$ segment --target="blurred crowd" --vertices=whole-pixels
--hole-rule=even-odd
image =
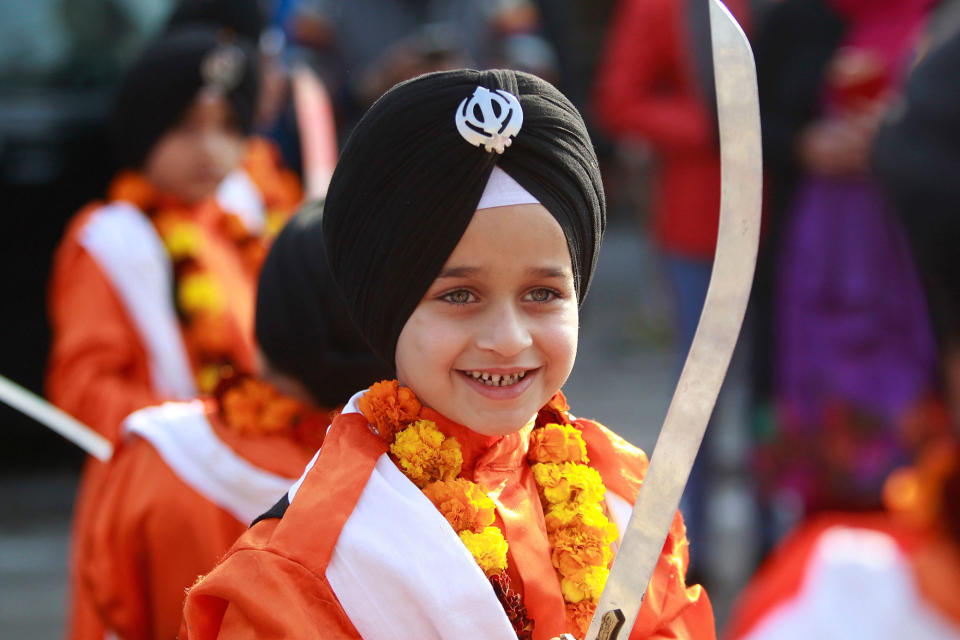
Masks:
[[[18,379],[119,446],[130,429],[163,450],[151,434],[172,418],[158,414],[131,427],[125,416],[168,399],[213,398],[220,416],[212,431],[240,452],[245,434],[269,429],[248,417],[256,408],[320,431],[349,390],[384,373],[355,335],[332,293],[322,309],[305,308],[285,264],[263,260],[273,241],[294,243],[314,230],[286,225],[304,201],[321,202],[338,149],[364,111],[392,85],[426,72],[463,67],[522,69],[555,83],[582,110],[594,137],[618,229],[632,227],[653,243],[671,304],[669,320],[678,373],[695,332],[710,278],[720,203],[720,161],[707,2],[699,0],[616,0],[582,3],[541,0],[60,0],[0,8],[0,172],[11,225],[2,247],[6,313],[0,373]],[[960,175],[960,3],[956,0],[728,0],[755,49],[765,163],[763,231],[753,295],[740,347],[750,365],[749,472],[756,507],[758,571],[735,606],[725,633],[729,638],[858,637],[960,638]],[[194,566],[166,567],[151,589],[182,585],[153,611],[130,595],[139,578],[109,554],[127,544],[102,525],[147,504],[124,492],[151,463],[164,474],[151,448],[125,448],[112,465],[86,460],[76,506],[71,565],[70,636],[168,637],[180,623],[170,619]],[[681,505],[691,542],[694,574],[710,587],[706,556],[718,553],[708,517],[711,480],[717,475],[708,435]],[[218,536],[192,562],[214,561],[260,509],[245,504],[213,516],[196,495],[184,510]],[[305,427],[270,451],[243,454],[278,478],[297,478],[319,436]],[[5,463],[38,465],[36,429],[4,409],[11,442]],[[350,361],[354,377],[337,381],[316,378],[316,363]],[[73,465],[79,458],[58,443],[50,448]],[[179,490],[173,477],[165,482],[161,503]],[[298,323],[298,343],[282,337],[290,323]],[[265,280],[288,293],[267,299]],[[59,101],[67,113],[37,109]]]

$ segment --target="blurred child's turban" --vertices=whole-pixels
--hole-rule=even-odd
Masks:
[[[337,287],[331,279],[324,250],[321,220],[323,204],[315,203],[303,207],[287,224],[275,240],[260,273],[256,306],[256,338],[262,352],[272,368],[295,379],[303,385],[320,405],[332,408],[344,403],[355,392],[379,380],[391,377],[393,368],[374,355],[353,325]]]
[[[241,134],[246,135],[251,131],[258,91],[258,66],[255,48],[242,38],[222,39],[222,30],[216,27],[193,25],[164,33],[150,43],[138,59],[127,71],[118,91],[113,122],[119,165],[128,168],[140,169],[156,142],[180,121],[203,87],[222,92],[231,107]]]
[[[456,246],[472,218],[494,166],[501,168],[548,209],[563,229],[570,253],[578,301],[583,302],[594,268],[605,224],[605,204],[597,160],[582,118],[571,102],[549,83],[523,72],[460,70],[430,74],[396,85],[375,103],[356,126],[344,148],[329,187],[324,224],[327,252],[334,278],[340,285],[355,323],[377,353],[392,364],[397,341],[402,328]]]

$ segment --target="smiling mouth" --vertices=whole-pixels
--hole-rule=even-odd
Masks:
[[[492,374],[488,372],[473,370],[461,370],[462,374],[475,380],[487,386],[496,387],[505,387],[515,385],[524,379],[532,370],[524,370],[508,374]]]

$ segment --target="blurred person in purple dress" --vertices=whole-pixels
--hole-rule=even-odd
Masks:
[[[762,505],[768,518],[767,544],[802,517],[824,509],[869,509],[879,506],[881,483],[892,469],[906,463],[924,438],[915,425],[929,424],[920,417],[937,391],[935,344],[918,274],[904,233],[868,167],[869,150],[881,118],[907,71],[933,0],[787,0],[772,7],[757,43],[767,162],[774,167],[775,201],[782,206],[771,239],[767,268],[771,281],[769,394],[771,410],[766,423],[760,423],[756,453]]]

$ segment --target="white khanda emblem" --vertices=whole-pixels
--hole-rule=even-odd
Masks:
[[[522,126],[523,116],[521,106],[517,98],[508,92],[498,89],[492,90],[478,86],[471,97],[464,99],[458,106],[455,119],[458,131],[465,140],[475,146],[483,146],[486,151],[496,151],[499,155],[510,145]]]

